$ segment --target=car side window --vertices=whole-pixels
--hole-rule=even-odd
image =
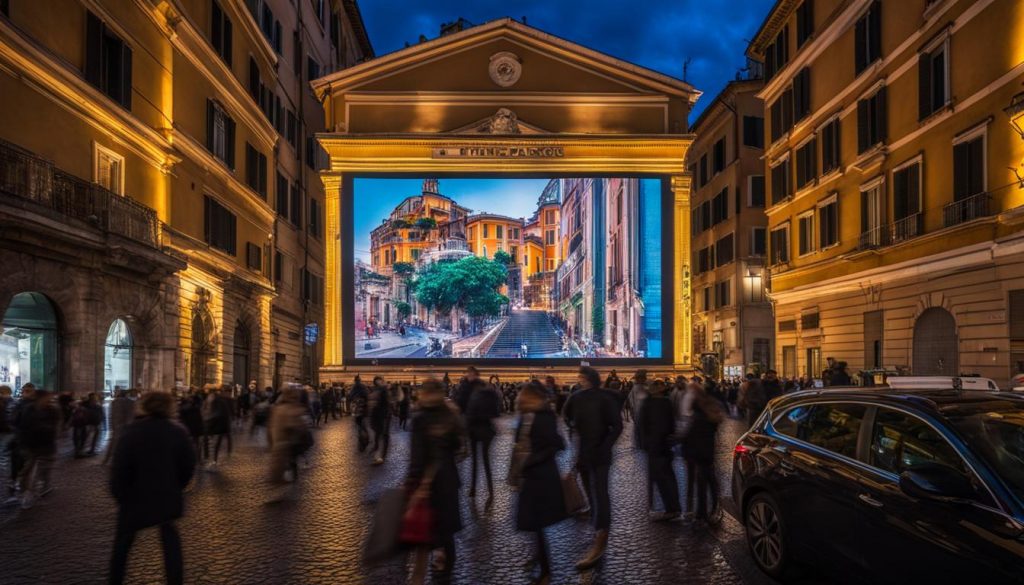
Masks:
[[[866,410],[865,405],[855,404],[830,403],[798,406],[786,412],[773,423],[774,431],[851,458],[856,458],[859,432]]]
[[[962,458],[947,440],[920,418],[903,412],[886,408],[879,408],[875,417],[868,462],[873,466],[897,475],[916,466],[928,464],[943,464],[966,474],[968,470]]]

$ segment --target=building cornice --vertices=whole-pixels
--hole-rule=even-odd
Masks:
[[[112,136],[149,163],[165,172],[181,160],[172,153],[170,143],[164,134],[140,121],[128,110],[117,104],[86,81],[76,69],[66,62],[56,57],[14,27],[9,20],[0,18],[0,63],[7,63],[15,75],[23,81],[35,86],[45,96],[100,130]]]
[[[269,151],[275,147],[278,139],[276,130],[231,70],[214,50],[195,24],[182,9],[168,4],[161,10],[149,7],[146,0],[135,0],[166,35],[176,49],[214,87],[218,98],[234,116],[238,117],[263,144]],[[251,21],[247,10],[240,20]],[[276,69],[276,56],[270,61]],[[265,41],[261,34],[259,39]]]
[[[237,197],[232,198],[222,197],[222,202],[238,211],[238,201],[242,202],[242,209],[251,221],[259,225],[272,225],[277,216],[270,205],[261,196],[239,180],[231,169],[213,155],[204,147],[187,134],[175,128],[173,132],[173,139],[175,146],[205,170],[222,181]]]

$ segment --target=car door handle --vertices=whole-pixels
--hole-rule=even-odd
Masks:
[[[881,508],[884,504],[880,501],[874,498],[871,495],[864,493],[858,495],[858,498],[863,502],[873,507],[877,508]]]

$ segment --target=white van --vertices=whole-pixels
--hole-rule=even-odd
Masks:
[[[886,383],[892,389],[913,390],[936,389],[954,389],[954,380],[959,379],[961,389],[965,390],[999,392],[1000,390],[992,379],[980,377],[924,376],[891,376],[886,379]]]

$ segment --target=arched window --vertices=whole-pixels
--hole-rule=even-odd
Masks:
[[[924,311],[915,322],[913,338],[913,375],[934,375],[953,376],[958,375],[958,353],[957,332],[955,318],[945,308],[933,307]]]
[[[111,395],[118,389],[126,390],[132,386],[132,362],[133,346],[132,337],[127,324],[123,319],[117,318],[110,325],[105,342],[104,355],[104,391]]]
[[[31,383],[38,387],[58,391],[58,320],[53,305],[42,293],[33,292],[15,294],[4,314],[0,331],[0,384],[11,386],[17,393],[24,384]]]

